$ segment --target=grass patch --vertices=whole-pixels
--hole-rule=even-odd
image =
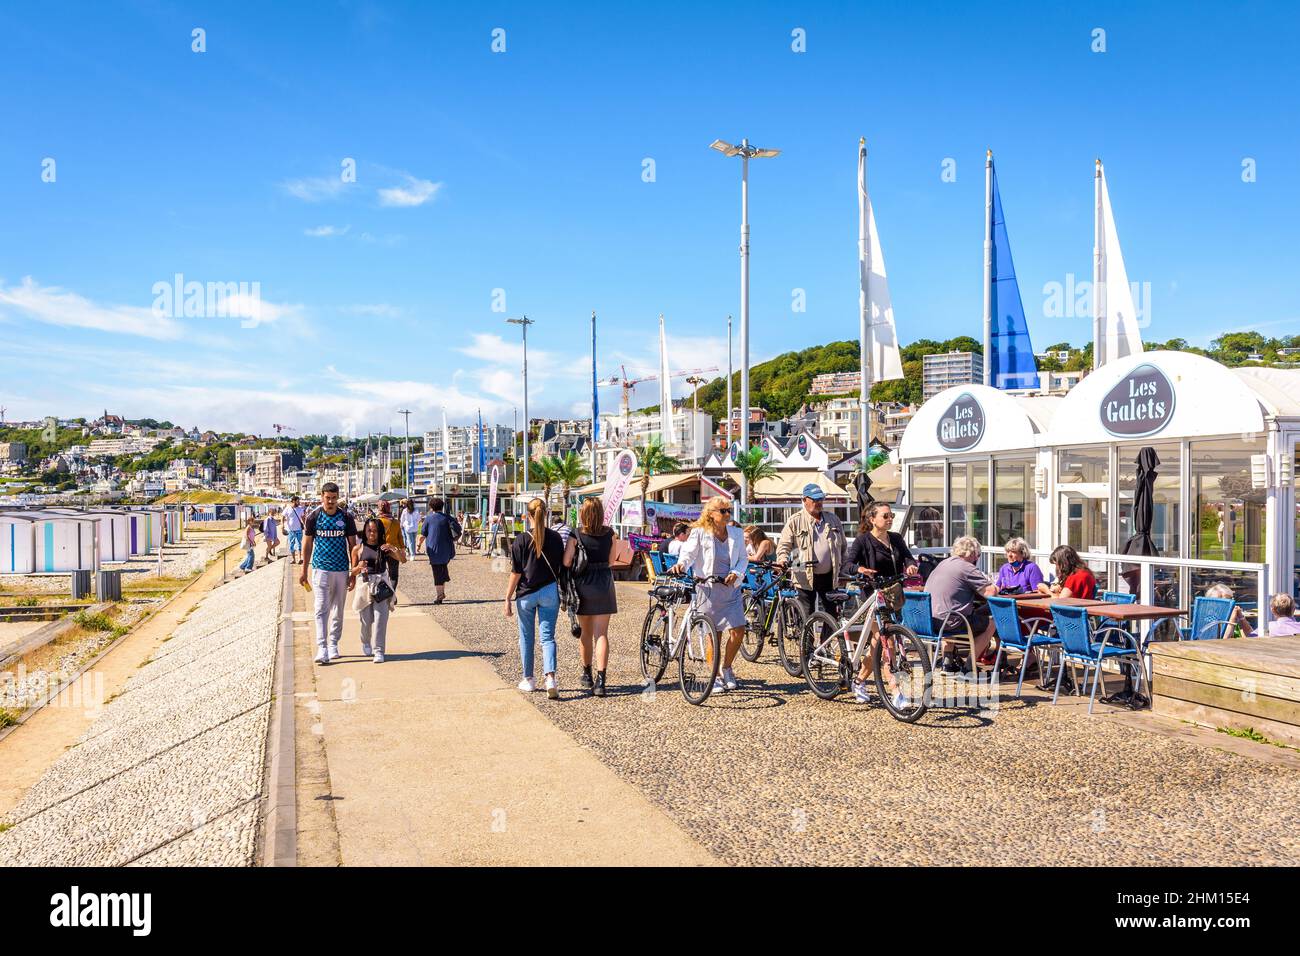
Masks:
[[[0,708],[0,730],[17,722],[18,714],[13,710],[6,708]]]
[[[15,825],[7,823],[0,823],[0,833],[3,833],[10,829]]]
[[[114,631],[117,627],[107,614],[103,612],[92,613],[85,611],[80,611],[72,616],[77,625],[88,631]]]
[[[17,598],[14,602],[14,607],[37,607],[40,603],[38,598],[34,596]]]
[[[1231,736],[1277,747],[1284,749],[1290,749],[1300,751],[1300,749],[1281,742],[1275,741],[1251,727],[1241,729],[1225,727],[1217,727],[1215,731]]]

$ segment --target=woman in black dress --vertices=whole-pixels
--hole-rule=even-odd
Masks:
[[[565,567],[572,567],[580,540],[587,557],[585,572],[576,581],[579,599],[577,612],[581,631],[581,652],[583,667],[581,686],[592,689],[595,696],[604,696],[608,655],[608,633],[610,618],[617,610],[616,592],[609,562],[612,546],[616,536],[612,529],[604,525],[603,503],[598,499],[592,498],[584,502],[579,511],[579,527],[566,546],[564,560]],[[592,675],[593,649],[595,658],[596,672],[594,680]]]

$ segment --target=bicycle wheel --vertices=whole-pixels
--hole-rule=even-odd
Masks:
[[[847,685],[850,664],[848,650],[843,635],[835,634],[841,624],[826,612],[817,611],[804,623],[801,664],[804,676],[811,690],[821,699],[829,700],[838,695]]]
[[[745,636],[740,648],[740,654],[747,661],[753,663],[759,660],[766,639],[765,622],[767,608],[764,601],[752,594],[746,594],[744,600],[746,627]]]
[[[873,650],[873,662],[877,692],[892,716],[899,721],[910,723],[916,721],[927,711],[930,702],[933,677],[928,649],[914,633],[902,625],[891,624],[882,627],[882,635]],[[886,674],[892,676],[901,696],[896,700],[886,680]]]
[[[800,646],[805,623],[805,613],[796,598],[780,599],[780,605],[775,616],[776,620],[778,655],[785,670],[792,677],[799,677],[803,674]]]
[[[641,630],[640,655],[641,670],[644,678],[651,683],[657,683],[662,677],[669,663],[669,650],[667,609],[660,603],[656,601],[651,603],[643,621]]]
[[[719,634],[711,621],[701,616],[692,615],[689,621],[686,635],[677,651],[680,687],[687,702],[696,705],[702,704],[708,699],[719,671],[721,655]]]

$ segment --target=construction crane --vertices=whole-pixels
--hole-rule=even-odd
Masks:
[[[0,406],[0,425],[3,425],[5,413],[7,412],[7,407],[3,406]]]
[[[634,379],[628,379],[625,366],[620,366],[621,375],[598,381],[598,385],[607,386],[622,385],[622,393],[621,414],[626,427],[630,409],[630,395],[633,388],[637,385],[647,381],[656,381],[659,377],[657,373],[650,373]],[[717,366],[708,368],[692,369],[670,372],[670,378],[686,377],[706,372],[718,372]]]
[[[292,426],[281,424],[274,424],[272,426],[278,435],[285,431],[296,431],[297,429]]]

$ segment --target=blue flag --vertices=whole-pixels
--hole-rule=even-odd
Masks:
[[[1013,263],[995,169],[992,177],[993,199],[993,220],[990,355],[984,358],[989,364],[989,382],[993,387],[1003,389],[1036,389],[1040,385],[1035,358]]]

